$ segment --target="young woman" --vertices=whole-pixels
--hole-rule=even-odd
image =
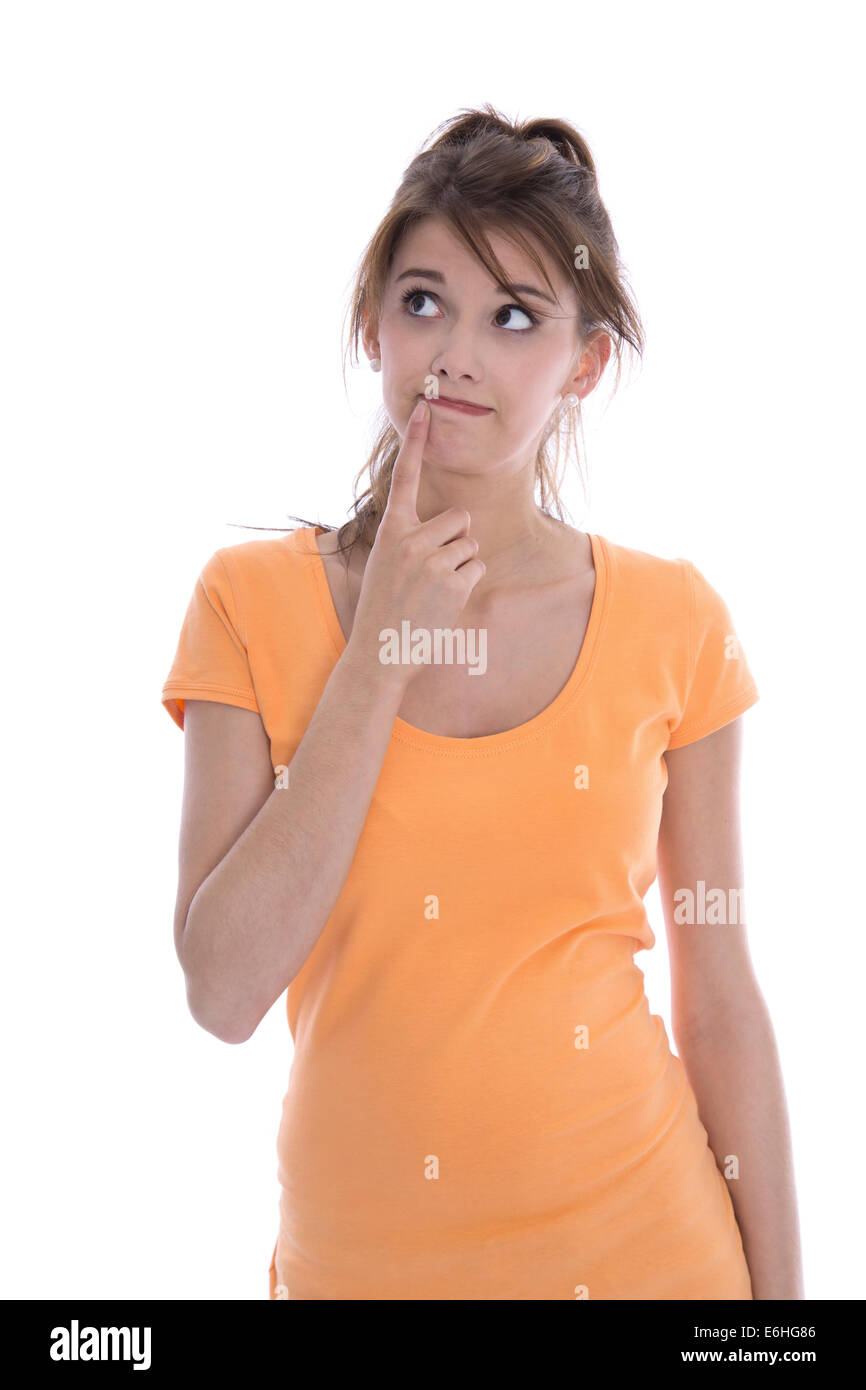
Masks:
[[[802,1299],[789,1129],[773,1031],[751,966],[742,916],[738,792],[742,713],[759,698],[724,602],[693,563],[629,548],[556,519],[558,443],[614,353],[644,344],[589,150],[578,132],[558,119],[513,125],[490,106],[452,118],[411,164],[360,265],[353,303],[353,340],[381,373],[387,420],[368,462],[371,484],[340,531],[316,525],[219,549],[205,565],[190,603],[162,701],[187,736],[175,938],[194,1019],[225,1042],[243,1042],[285,989],[294,1053],[278,1136],[279,1228],[269,1271],[270,1297],[298,1299]],[[670,946],[675,1056],[660,1018],[651,1014],[634,954],[655,944],[642,899],[658,873]]]

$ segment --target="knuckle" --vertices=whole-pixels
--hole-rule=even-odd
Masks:
[[[435,575],[440,574],[443,570],[448,568],[446,559],[441,550],[437,548],[425,556],[422,562],[424,568],[430,571]]]
[[[415,533],[411,532],[400,537],[398,546],[397,561],[404,576],[409,576],[417,571],[419,564],[419,548]]]

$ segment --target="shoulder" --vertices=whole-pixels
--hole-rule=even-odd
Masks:
[[[644,576],[670,577],[681,574],[683,567],[692,563],[681,557],[669,557],[637,548],[628,546],[605,537],[601,537],[603,543],[614,559],[618,567],[624,570],[633,571]]]
[[[199,583],[212,606],[221,605],[242,627],[246,618],[264,614],[275,608],[276,597],[291,597],[305,582],[305,568],[311,562],[305,539],[296,530],[275,537],[259,538],[221,547],[212,553],[200,570]]]
[[[691,599],[694,567],[691,561],[682,557],[668,557],[615,542],[605,537],[598,537],[611,572],[611,579],[621,598],[625,597],[638,609],[661,611],[669,616],[687,614]]]
[[[310,544],[300,528],[274,537],[251,539],[217,549],[208,562],[208,566],[225,573],[233,583],[242,582],[247,583],[268,582],[277,577],[283,577],[288,569],[301,567],[310,554]]]
[[[692,665],[708,641],[728,641],[734,637],[734,620],[726,599],[692,560],[684,557],[667,557],[602,539],[610,566],[612,584],[620,609],[628,614],[629,621],[644,631],[681,639],[687,643],[687,661]]]
[[[254,567],[258,565],[270,566],[282,563],[287,555],[302,554],[306,548],[302,531],[310,528],[299,528],[271,537],[264,537],[246,540],[230,545],[221,547],[214,553],[220,557],[226,565],[234,569]]]

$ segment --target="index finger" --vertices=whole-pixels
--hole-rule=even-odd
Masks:
[[[394,464],[385,511],[398,511],[417,519],[416,504],[422,464],[423,446],[426,439],[431,411],[427,402],[422,400],[409,419],[404,439]]]

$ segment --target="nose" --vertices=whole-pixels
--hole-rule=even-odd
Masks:
[[[466,383],[471,389],[475,388],[483,375],[481,360],[469,329],[450,329],[447,341],[442,343],[431,364],[430,372],[439,379],[440,390],[448,393],[459,394],[460,383]]]

